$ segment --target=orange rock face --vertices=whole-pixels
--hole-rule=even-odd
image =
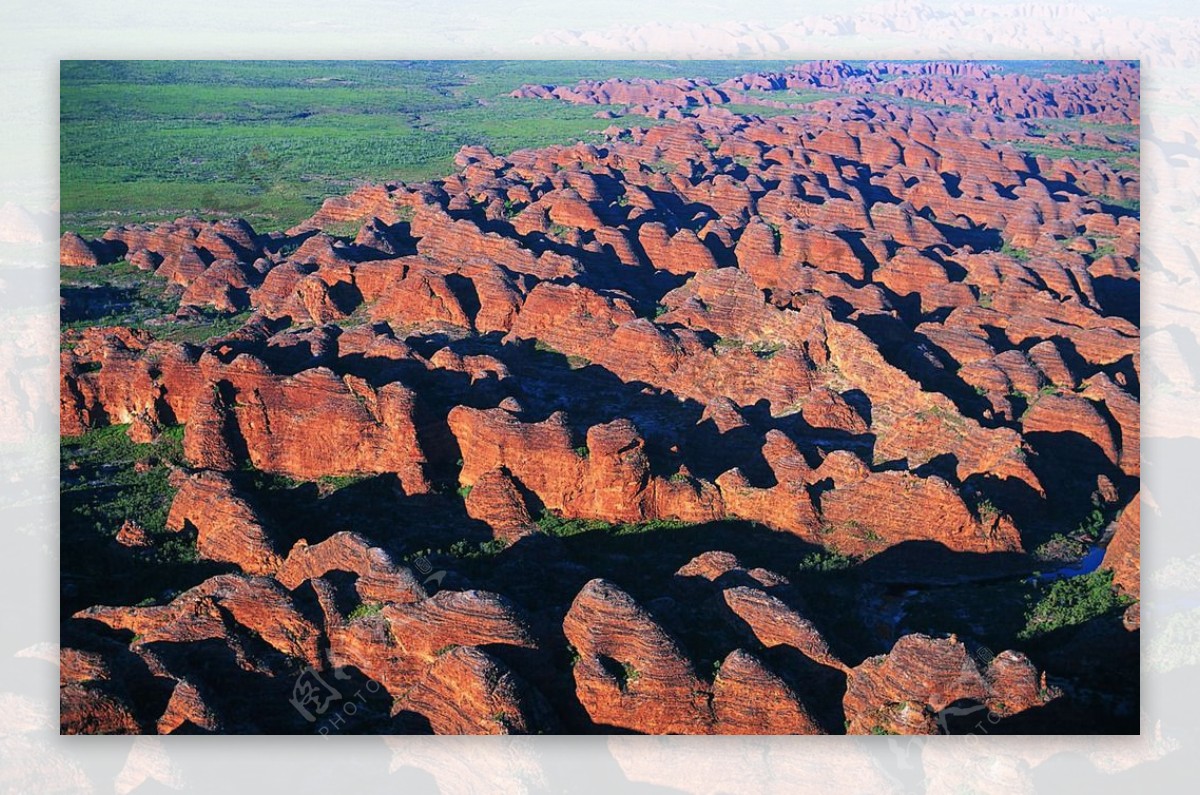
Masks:
[[[209,376],[211,387],[198,395],[188,414],[184,448],[190,462],[199,467],[226,469],[236,467],[237,449],[243,449],[254,467],[301,478],[379,472],[396,472],[406,489],[418,494],[428,489],[414,419],[415,395],[398,381],[376,389],[364,380],[347,374],[340,378],[328,369],[317,367],[286,378],[272,373],[262,361],[245,353],[226,365],[213,358],[200,362],[213,368]]]
[[[99,259],[95,251],[86,241],[77,234],[72,232],[66,232],[60,240],[60,262],[63,266],[72,267],[92,267],[99,264]]]
[[[596,724],[657,733],[698,733],[711,719],[694,672],[677,644],[639,604],[613,584],[602,580],[593,580],[586,585],[573,602],[564,622],[563,633],[579,655],[574,670],[578,698]]]
[[[714,732],[721,734],[824,734],[793,691],[752,656],[741,650],[735,650],[723,661],[713,689]]]
[[[266,531],[251,508],[235,494],[228,480],[214,472],[203,472],[186,479],[175,496],[167,522],[168,530],[194,529],[197,533],[197,551],[201,557],[210,560],[233,563],[246,573],[254,575],[274,575],[278,570],[282,561]]]
[[[978,712],[980,720],[991,714],[1003,715],[1020,711],[1049,699],[1049,694],[1039,693],[1037,671],[1019,652],[1003,651],[983,669],[962,644],[952,640],[937,640],[921,635],[907,635],[885,656],[868,659],[852,671],[848,679],[845,700],[848,733],[859,734],[886,732],[904,734],[938,733],[938,714],[960,701],[988,707],[989,712]]]
[[[1114,534],[1106,550],[1101,567],[1113,571],[1113,583],[1119,590],[1135,599],[1140,599],[1140,519],[1141,503],[1139,494],[1123,509],[1115,524]]]
[[[425,598],[427,594],[410,569],[395,565],[383,550],[370,546],[361,536],[348,532],[341,532],[320,543],[310,545],[302,539],[292,548],[279,568],[277,580],[292,591],[305,582],[324,576],[332,571],[351,573],[356,576],[355,590],[363,601],[379,603],[409,603]]]

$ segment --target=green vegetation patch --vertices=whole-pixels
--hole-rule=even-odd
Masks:
[[[349,621],[358,620],[381,613],[384,606],[382,603],[374,602],[363,602],[352,609],[348,616]]]
[[[65,315],[74,318],[62,324],[63,330],[102,326],[122,325],[141,328],[148,322],[177,311],[182,290],[151,272],[140,270],[126,260],[114,263],[85,268],[63,268],[60,277],[62,293],[67,302]]]
[[[1136,171],[1139,167],[1137,152],[1114,151],[1081,145],[1040,143],[1018,140],[1007,142],[1022,152],[1034,156],[1040,155],[1053,159],[1072,158],[1079,161],[1103,160],[1116,171]]]
[[[198,560],[194,531],[168,532],[164,526],[176,491],[169,483],[170,466],[183,464],[182,440],[183,426],[164,427],[155,442],[141,445],[128,439],[126,424],[93,429],[78,437],[62,437],[60,445],[60,538],[62,597],[59,608],[65,616],[92,604],[154,604],[231,567]],[[123,548],[114,539],[126,520],[137,524],[146,532],[151,546],[134,550]]]
[[[91,327],[122,326],[148,331],[157,340],[198,343],[231,333],[242,327],[253,314],[250,310],[232,314],[206,309],[199,310],[193,318],[177,321],[169,317],[178,310],[182,289],[154,273],[140,270],[124,259],[115,263],[86,268],[65,268],[61,270],[60,287],[69,307],[64,316],[72,318],[60,324],[61,332],[76,331]]]
[[[1028,250],[1011,244],[1005,241],[999,250],[1001,253],[1014,258],[1020,261],[1026,261],[1030,259],[1033,254]]]
[[[126,424],[92,429],[81,436],[61,438],[60,462],[65,473],[62,486],[64,517],[90,524],[94,531],[112,537],[125,520],[135,521],[150,533],[162,532],[174,490],[169,485],[167,463],[182,464],[182,425],[167,429],[154,444],[137,444],[129,439]],[[140,461],[149,468],[138,473],[133,466]]]
[[[462,145],[483,145],[502,155],[523,148],[601,140],[597,133],[610,123],[594,117],[596,106],[506,96],[523,84],[572,84],[583,78],[708,76],[722,79],[759,68],[754,62],[472,61],[260,61],[65,61],[60,70],[60,131],[62,227],[90,236],[120,223],[170,220],[184,214],[245,217],[259,229],[285,229],[313,213],[324,198],[345,193],[356,185],[391,180],[422,181],[452,173],[454,156]],[[625,123],[652,126],[660,121],[631,116]]]
[[[1116,592],[1113,586],[1113,572],[1109,570],[1100,570],[1087,574],[1055,581],[1048,588],[1042,589],[1041,597],[1026,614],[1026,627],[1018,634],[1021,639],[1031,639],[1061,628],[1078,625],[1099,617],[1116,612],[1131,604],[1133,600]]]
[[[573,519],[560,517],[546,510],[537,521],[538,527],[546,534],[564,538],[592,532],[617,536],[624,536],[668,530],[677,530],[687,527],[687,523],[681,521],[661,519],[638,523],[613,523],[602,520],[588,519]]]
[[[803,558],[796,569],[803,573],[823,573],[843,571],[852,567],[857,561],[852,557],[826,550],[812,552]]]

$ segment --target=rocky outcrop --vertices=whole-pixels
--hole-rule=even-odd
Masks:
[[[497,538],[512,540],[532,532],[533,523],[527,502],[519,486],[506,469],[498,468],[486,472],[475,481],[465,499],[466,509],[469,516],[487,523],[493,530]]]
[[[60,730],[62,734],[142,734],[143,726],[135,715],[127,694],[114,679],[112,671],[101,654],[68,647],[63,647],[60,654],[60,689],[59,712]]]
[[[234,451],[240,448],[256,468],[306,479],[332,475],[395,472],[407,491],[421,494],[430,488],[424,469],[425,460],[414,419],[417,410],[415,393],[399,382],[390,382],[376,389],[363,379],[348,375],[341,377],[320,366],[289,377],[276,375],[259,359],[244,353],[226,365],[211,357],[200,362],[211,386],[199,393],[189,411],[183,449],[194,466],[221,470],[236,467]]]
[[[404,604],[395,604],[384,609],[383,617],[398,645],[406,656],[431,661],[448,647],[501,645],[532,649],[537,647],[526,620],[520,615],[517,607],[499,594],[473,591],[440,591],[428,599]]]
[[[862,481],[838,487],[821,496],[821,514],[827,530],[826,542],[845,552],[857,553],[879,545],[885,546],[912,540],[935,541],[954,551],[965,552],[1011,551],[1021,549],[1020,535],[1010,521],[998,514],[975,516],[957,491],[947,481],[935,476],[923,479],[903,472],[883,472],[870,475]],[[896,511],[893,506],[898,499],[906,506],[904,513]]]
[[[245,573],[255,575],[273,575],[279,570],[282,560],[270,536],[249,504],[236,494],[228,479],[215,472],[201,472],[191,476],[177,478],[179,485],[166,522],[167,529],[174,531],[193,530],[197,535],[197,552],[202,559],[236,564]]]
[[[397,703],[396,710],[402,714],[410,712],[425,718],[435,734],[528,734],[553,732],[559,727],[541,695],[504,664],[480,649],[472,646],[456,646],[441,655],[428,669],[424,677],[415,683]]]
[[[751,734],[823,734],[823,731],[791,688],[753,656],[739,649],[730,653],[722,662],[714,681],[712,706],[715,718],[713,733],[730,735]]]
[[[93,246],[77,234],[73,232],[65,232],[60,241],[60,264],[66,267],[94,267],[99,264],[99,258]]]
[[[158,643],[187,644],[210,639],[237,644],[237,634],[231,634],[231,622],[237,633],[250,632],[285,656],[297,658],[315,666],[322,666],[319,654],[320,630],[298,612],[290,597],[271,579],[234,575],[218,575],[179,595],[166,605],[145,607],[96,606],[77,613],[75,618],[95,620],[112,628],[134,632],[134,645]]]
[[[983,705],[1001,718],[1044,703],[1051,695],[1038,687],[1039,678],[1031,663],[1020,652],[1004,651],[983,668],[963,644],[953,639],[941,640],[922,635],[906,635],[900,639],[888,654],[868,659],[850,671],[844,702],[848,734],[878,733],[927,734],[939,732],[939,713],[958,703]]]
[[[814,662],[843,671],[847,670],[845,665],[833,655],[820,631],[807,619],[799,615],[778,599],[758,589],[741,586],[727,589],[723,592],[723,597],[731,612],[746,625],[749,631],[764,647],[769,648],[782,645],[793,647]]]
[[[576,597],[564,620],[563,633],[578,655],[574,668],[577,697],[595,724],[656,734],[701,732],[710,721],[707,703],[691,665],[676,641],[631,597],[612,583],[602,580],[591,580]]]
[[[393,563],[384,550],[370,546],[364,538],[356,533],[343,531],[335,534],[322,542],[310,544],[302,538],[295,544],[279,567],[276,577],[280,583],[290,590],[296,590],[302,583],[324,576],[332,571],[356,574],[355,589],[363,602],[382,604],[406,604],[426,598],[427,594],[410,568]]]
[[[186,679],[178,681],[175,685],[162,716],[157,720],[156,729],[158,734],[173,734],[185,728],[192,732],[198,730],[210,733],[221,733],[226,729],[219,716],[211,705],[210,700],[205,698],[197,686]]]
[[[1119,591],[1135,599],[1140,599],[1140,519],[1141,503],[1139,494],[1122,510],[1114,525],[1114,530],[1101,563],[1101,568],[1111,570],[1113,574],[1113,583]]]

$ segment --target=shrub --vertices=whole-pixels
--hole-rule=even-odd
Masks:
[[[580,457],[584,459],[589,458],[590,453],[589,448],[585,445],[574,448],[574,452]]]
[[[1084,535],[1094,540],[1099,539],[1103,533],[1108,523],[1106,515],[1099,508],[1095,508],[1091,512],[1080,524],[1077,528],[1077,533]]]
[[[489,555],[497,554],[507,548],[508,543],[505,539],[497,538],[479,543],[479,555]]]
[[[544,511],[542,515],[537,521],[539,528],[547,534],[562,537],[574,536],[580,533],[609,528],[610,524],[601,520],[577,519],[568,519],[554,515],[548,511]]]
[[[1092,573],[1055,581],[1026,615],[1026,625],[1018,634],[1019,638],[1027,640],[1062,628],[1081,624],[1130,604],[1132,600],[1126,596],[1118,595],[1112,584],[1113,574],[1111,570],[1099,570]]]
[[[1036,559],[1044,561],[1054,561],[1075,560],[1081,558],[1086,552],[1086,546],[1075,539],[1060,534],[1056,534],[1035,549],[1033,554]]]
[[[330,491],[336,491],[371,477],[370,475],[344,475],[336,476],[330,475],[319,477],[317,481],[319,485]]]
[[[748,348],[761,358],[769,358],[779,351],[783,349],[784,344],[780,342],[770,341],[757,341],[750,344]]]
[[[200,559],[195,539],[181,534],[168,538],[158,545],[155,552],[155,560],[162,564],[194,564]]]
[[[1029,260],[1031,256],[1031,252],[1022,248],[1014,246],[1012,244],[1005,242],[1000,249],[1000,253],[1007,255],[1021,261],[1025,261]]]
[[[461,539],[451,544],[447,551],[451,555],[457,558],[471,560],[490,557],[504,550],[507,546],[507,542],[503,539],[491,539],[481,542],[473,542],[465,539]]]
[[[798,565],[798,570],[802,572],[831,572],[844,570],[854,565],[854,560],[850,557],[836,552],[821,550],[810,553],[804,557]]]
[[[362,619],[380,613],[384,606],[382,603],[372,602],[363,602],[354,608],[348,615],[349,620],[353,621]]]

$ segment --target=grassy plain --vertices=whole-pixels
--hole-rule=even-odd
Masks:
[[[593,116],[598,108],[506,96],[523,83],[564,83],[586,78],[708,76],[718,80],[760,68],[778,68],[786,64],[732,61],[667,63],[638,61],[226,62],[76,62],[61,65],[61,227],[91,235],[118,223],[164,220],[191,213],[207,216],[242,215],[262,229],[287,227],[311,214],[325,197],[346,192],[358,184],[392,179],[425,180],[450,173],[454,155],[462,145],[487,145],[497,152],[593,139],[608,123]]]

